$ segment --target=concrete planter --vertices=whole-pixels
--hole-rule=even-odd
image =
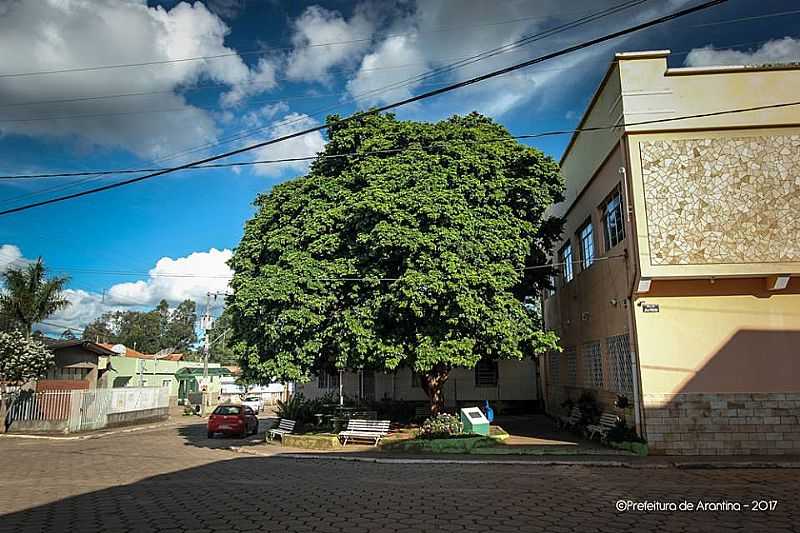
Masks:
[[[337,436],[330,434],[322,434],[318,435],[284,435],[282,438],[283,445],[289,447],[317,450],[341,449],[342,446]]]

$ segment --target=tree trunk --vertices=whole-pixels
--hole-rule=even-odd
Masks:
[[[434,416],[444,411],[444,398],[443,391],[444,385],[448,378],[450,369],[446,367],[438,365],[422,376],[421,377],[421,384],[424,391],[430,400],[431,406],[431,414]]]

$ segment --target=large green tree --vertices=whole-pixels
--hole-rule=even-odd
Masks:
[[[70,302],[62,295],[68,281],[68,277],[48,277],[46,268],[41,258],[36,261],[23,266],[10,268],[2,273],[3,288],[0,292],[0,315],[4,324],[13,329],[20,329],[26,336],[30,337],[33,325],[47,318],[58,311],[67,307]]]
[[[164,299],[152,311],[114,311],[105,313],[87,326],[84,330],[83,339],[112,343],[120,343],[145,353],[154,353],[162,349],[170,348],[179,351],[188,350],[197,340],[195,325],[197,319],[195,302],[187,299],[172,310]]]
[[[550,272],[543,266],[562,224],[545,216],[546,208],[563,197],[558,165],[547,156],[514,140],[503,127],[477,113],[433,123],[399,121],[392,115],[374,115],[343,124],[329,116],[329,141],[322,155],[312,165],[308,175],[279,185],[256,199],[257,214],[246,223],[244,235],[231,261],[234,295],[228,301],[242,367],[255,380],[308,380],[313,373],[333,368],[391,370],[405,366],[420,374],[434,413],[443,406],[442,388],[453,367],[473,368],[480,359],[521,359],[554,346],[554,336],[543,331],[538,316],[525,308],[525,298],[536,294]]]

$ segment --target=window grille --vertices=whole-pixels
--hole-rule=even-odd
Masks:
[[[561,385],[560,372],[560,354],[557,352],[548,352],[548,364],[549,382],[554,385]]]
[[[565,347],[563,353],[566,360],[566,379],[565,384],[572,385],[577,385],[577,355],[575,347]]]
[[[633,394],[633,376],[630,352],[630,342],[628,334],[607,337],[607,351],[609,354],[612,367],[612,386],[614,391],[621,393]]]
[[[599,342],[590,342],[583,345],[582,355],[586,374],[586,380],[585,384],[593,388],[602,388],[604,383],[603,378],[602,357],[601,346]]]
[[[498,380],[498,363],[495,361],[489,361],[481,360],[476,364],[475,371],[475,387],[493,387],[497,386]]]

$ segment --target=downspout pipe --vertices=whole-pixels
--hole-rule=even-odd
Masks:
[[[641,373],[639,361],[638,337],[635,325],[635,309],[634,300],[635,288],[639,282],[638,251],[638,242],[632,219],[633,205],[630,200],[632,192],[628,171],[629,165],[627,154],[627,148],[626,137],[624,132],[619,142],[620,151],[624,164],[618,169],[623,181],[623,191],[625,195],[625,205],[626,215],[625,219],[626,231],[629,241],[630,256],[626,251],[625,265],[628,276],[632,281],[627,291],[626,297],[628,309],[626,315],[628,326],[630,341],[629,349],[632,368],[632,380],[634,400],[634,412],[636,431],[643,438],[647,437],[643,421],[643,407],[641,389]],[[634,264],[634,271],[631,277],[629,261],[632,257]]]

